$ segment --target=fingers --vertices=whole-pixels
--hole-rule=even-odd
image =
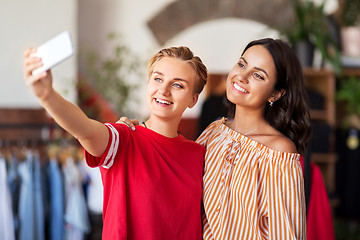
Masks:
[[[23,70],[24,77],[25,83],[34,94],[34,95],[40,99],[45,99],[51,94],[52,90],[52,77],[51,70],[45,71],[38,74],[33,74],[33,71],[43,65],[42,61],[40,57],[36,56],[36,49],[32,48],[29,48],[24,51]]]
[[[26,49],[24,53],[24,69],[28,71],[33,68],[34,68],[34,70],[37,65],[41,65],[41,59],[35,55],[36,51],[36,49],[30,48],[28,49]]]
[[[131,119],[130,121],[135,127],[135,125],[139,125],[139,121],[135,119]]]
[[[24,52],[24,58],[26,58],[30,56],[31,54],[35,54],[36,53],[36,49],[34,48],[27,48]]]
[[[48,74],[45,72],[35,75],[32,74],[32,71],[42,66],[43,64],[40,57],[36,57],[35,52],[36,54],[36,49],[32,48],[29,48],[25,50],[24,55],[24,63],[23,68],[24,72],[24,76],[27,85],[31,85],[34,82],[40,79],[45,77]]]
[[[119,123],[124,124],[128,126],[131,130],[135,131],[135,127],[127,117],[122,117],[116,122]]]
[[[128,121],[130,120],[126,117],[120,117],[120,119],[115,123],[120,123],[125,124],[126,121]]]
[[[126,117],[122,117],[116,122],[119,123],[124,124],[126,125],[134,131],[135,131],[135,125],[137,125],[140,123],[135,119],[130,120]]]

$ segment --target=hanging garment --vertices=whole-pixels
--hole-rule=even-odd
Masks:
[[[49,187],[50,195],[50,224],[49,228],[51,240],[64,240],[64,203],[63,198],[64,200],[63,187],[63,179],[58,164],[57,160],[52,159],[49,163],[48,172],[50,189]]]
[[[35,239],[38,240],[44,240],[45,238],[44,221],[44,208],[42,184],[41,173],[40,160],[38,154],[34,155],[34,185],[34,192],[35,216],[36,226]]]
[[[0,156],[0,211],[0,239],[9,240],[13,240],[15,239],[15,235],[12,208],[10,193],[7,183],[7,179],[6,164],[5,159]]]
[[[103,214],[104,190],[101,177],[100,168],[92,168],[87,165],[84,159],[81,163],[82,168],[88,178],[88,184],[85,192],[87,203],[89,214],[89,218],[91,226],[91,232],[88,237],[88,239],[102,239],[103,219]]]
[[[83,162],[82,160],[82,166],[90,178],[90,182],[88,187],[87,190],[87,205],[90,212],[90,213],[95,214],[101,215],[103,211],[103,191],[104,191],[102,182],[101,177],[100,169],[98,168],[92,168],[87,165],[84,160]]]
[[[307,240],[335,240],[335,235],[333,223],[331,210],[329,202],[328,196],[324,182],[322,176],[320,168],[315,164],[311,162],[310,165],[310,180],[311,178],[310,187],[310,196],[308,205],[307,216]],[[304,164],[304,160],[302,156],[300,160],[303,168]]]
[[[19,169],[22,179],[22,183],[20,192],[19,209],[20,228],[19,235],[19,240],[44,240],[44,215],[42,198],[42,194],[40,174],[40,167],[39,160],[38,156],[34,156],[33,152],[28,151],[26,155],[26,161],[20,164]]]
[[[18,211],[20,191],[21,185],[21,178],[18,167],[20,163],[18,159],[15,155],[11,155],[11,160],[8,167],[7,178],[9,188],[11,197],[12,209],[14,225],[15,235],[16,239],[18,239],[17,233],[19,232],[20,223],[19,222],[19,215]]]
[[[19,217],[20,223],[19,236],[19,240],[35,240],[34,235],[35,237],[35,232],[34,211],[35,211],[34,206],[33,181],[33,166],[32,162],[33,162],[32,156],[28,153],[26,160],[19,165],[19,171],[22,181],[20,193],[19,206]]]
[[[65,199],[66,203],[64,220],[65,218],[65,240],[74,240],[83,239],[86,233],[90,232],[90,224],[87,211],[86,202],[82,187],[81,179],[81,175],[75,164],[73,158],[68,158],[63,168],[65,184]]]

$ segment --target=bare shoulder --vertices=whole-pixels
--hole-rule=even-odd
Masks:
[[[292,140],[278,131],[272,128],[269,129],[263,134],[257,136],[254,140],[258,141],[264,145],[274,150],[280,151],[281,152],[296,153],[297,151],[295,144]]]
[[[274,135],[270,137],[270,142],[268,142],[267,146],[274,150],[281,151],[281,152],[296,153],[297,151],[296,147],[293,141],[287,137],[283,135]]]

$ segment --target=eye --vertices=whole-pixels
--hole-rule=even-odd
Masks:
[[[240,61],[239,60],[238,65],[240,68],[244,68],[245,66],[246,65],[242,62]]]
[[[157,77],[156,78],[155,76],[154,81],[158,82],[162,82],[162,79]]]
[[[261,74],[257,73],[255,73],[253,74],[256,79],[259,79],[264,80],[264,78]]]
[[[178,83],[174,83],[173,86],[177,88],[185,88],[180,84]]]

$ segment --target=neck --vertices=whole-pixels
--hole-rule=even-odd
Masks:
[[[266,121],[264,117],[262,112],[258,111],[245,110],[237,108],[235,114],[234,120],[231,124],[231,128],[236,131],[246,135],[246,133],[247,133],[251,134],[253,130],[255,132],[254,133],[262,126],[266,124]]]
[[[152,130],[164,136],[171,138],[177,137],[178,135],[178,131],[177,133],[179,122],[180,124],[180,119],[172,120],[174,119],[163,119],[151,116],[145,123],[147,128]]]

